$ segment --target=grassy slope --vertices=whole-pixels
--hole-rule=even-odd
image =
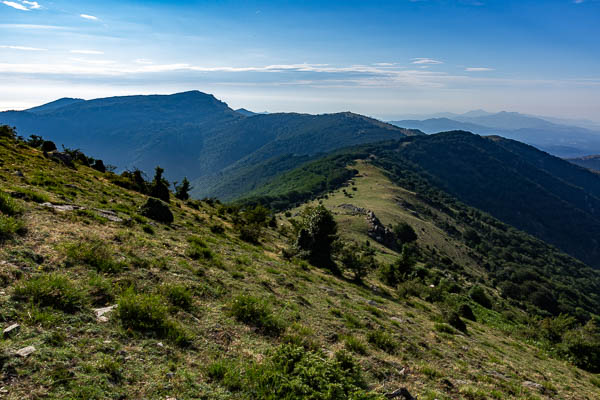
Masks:
[[[227,316],[229,301],[236,294],[249,293],[269,299],[276,313],[289,322],[286,334],[303,334],[328,352],[343,348],[342,335],[353,335],[366,343],[366,335],[372,329],[384,329],[399,343],[399,352],[392,356],[367,344],[367,355],[356,355],[373,390],[383,393],[405,386],[421,399],[546,398],[597,399],[600,389],[591,383],[592,375],[549,357],[545,353],[510,336],[511,326],[496,313],[473,305],[478,319],[487,323],[469,323],[469,335],[440,333],[433,328],[439,309],[417,298],[396,299],[389,288],[371,289],[379,284],[371,279],[365,287],[285,261],[278,255],[286,240],[274,231],[268,231],[259,247],[239,241],[228,220],[206,203],[197,211],[180,202],[172,202],[176,222],[171,227],[150,224],[137,216],[136,209],[145,201],[144,196],[109,184],[104,175],[82,166],[75,171],[44,159],[40,152],[26,148],[17,149],[0,145],[0,185],[3,192],[32,188],[56,203],[70,202],[87,207],[113,209],[123,218],[134,217],[134,224],[114,223],[83,212],[53,212],[33,202],[20,201],[29,233],[3,244],[0,250],[1,267],[0,318],[3,328],[17,321],[22,327],[16,335],[0,341],[1,395],[8,399],[39,398],[245,398],[241,393],[231,392],[208,378],[205,367],[216,360],[230,358],[259,362],[283,338],[268,338]],[[117,301],[125,288],[133,284],[138,292],[161,292],[165,284],[180,283],[194,293],[190,311],[171,309],[171,317],[192,333],[192,347],[184,350],[168,341],[124,330],[113,313],[107,323],[96,322],[90,303],[74,315],[13,300],[14,288],[46,273],[65,273],[91,302],[91,267],[83,265],[65,265],[67,244],[91,238],[102,239],[116,260],[123,260],[127,267],[122,272],[101,275],[109,284]],[[327,205],[334,205],[336,200],[351,203],[363,201],[386,223],[405,218],[431,234],[431,245],[452,249],[425,221],[421,223],[404,213],[385,213],[395,195],[411,196],[394,187],[377,171],[367,167],[361,170],[363,177],[355,179],[357,197],[345,200],[339,192]],[[213,261],[198,261],[186,256],[189,235],[200,235],[214,255]],[[32,344],[38,350],[27,358],[14,357],[12,351]],[[545,395],[521,385],[524,380],[537,381],[546,387]],[[226,227],[224,235],[213,235],[208,227],[217,223]],[[341,215],[342,232],[347,232],[346,223]],[[19,169],[25,177],[13,174]]]

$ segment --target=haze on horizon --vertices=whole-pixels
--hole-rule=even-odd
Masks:
[[[501,1],[497,0],[307,1],[204,1],[120,0],[67,2],[63,0],[0,1],[0,110],[26,108],[64,97],[93,98],[134,94],[162,94],[191,90],[211,93],[234,108],[244,107],[254,111],[289,111],[319,113],[348,110],[385,119],[411,114],[428,114],[442,111],[463,112],[473,109],[503,110],[568,118],[586,118],[600,122],[600,24],[600,0]]]

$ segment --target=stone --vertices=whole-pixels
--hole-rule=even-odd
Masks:
[[[3,330],[2,332],[2,336],[5,338],[17,333],[20,329],[20,325],[15,323],[16,324],[11,325]]]
[[[96,316],[98,322],[108,322],[108,317],[104,314],[107,314],[112,311],[117,307],[117,305],[114,305],[105,307],[101,308],[98,308],[93,310]]]
[[[65,212],[67,211],[82,210],[86,208],[80,206],[68,204],[61,204],[63,205],[48,203],[50,202],[46,202],[41,204],[41,206],[59,211]]]
[[[535,382],[529,381],[524,381],[523,383],[522,381],[522,386],[542,392],[544,391],[544,387],[540,384]]]
[[[367,222],[369,227],[367,233],[369,237],[389,248],[393,249],[397,247],[396,235],[388,228],[384,226],[381,222],[376,216],[374,212],[369,210],[366,215]]]
[[[36,348],[33,346],[27,346],[16,351],[15,354],[21,357],[26,357],[36,351]]]
[[[123,220],[122,218],[118,217],[116,213],[115,212],[111,210],[99,209],[95,209],[93,210],[97,213],[96,214],[109,220],[109,221],[116,222],[122,222]]]
[[[169,224],[173,222],[174,217],[168,205],[164,202],[157,198],[149,197],[147,201],[140,209],[140,213],[144,216],[154,220],[158,222]]]
[[[404,400],[416,400],[409,392],[406,388],[401,388],[385,395],[387,399],[396,399],[396,398]]]

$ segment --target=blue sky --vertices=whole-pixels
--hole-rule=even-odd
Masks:
[[[235,108],[242,107],[258,111],[293,111],[317,113],[349,110],[386,119],[407,114],[445,111],[462,112],[477,108],[600,120],[600,0],[514,0],[278,1],[132,1],[48,1],[0,0],[0,109],[20,109],[65,96],[88,98],[130,94],[168,93],[196,89],[214,94]]]

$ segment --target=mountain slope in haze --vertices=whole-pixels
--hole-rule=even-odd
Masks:
[[[584,169],[519,142],[498,137],[483,137],[465,132],[448,132],[433,135],[408,138],[395,142],[363,146],[346,151],[359,159],[373,155],[375,159],[387,160],[386,169],[391,171],[395,168],[411,169],[435,186],[456,197],[467,204],[489,213],[502,221],[525,231],[559,248],[592,266],[600,268],[600,177]],[[247,197],[268,197],[277,204],[289,204],[323,192],[329,186],[324,182],[315,186],[309,181],[304,180],[304,176],[326,177],[330,162],[325,159],[315,172],[300,168],[276,178],[271,182],[248,193]],[[289,182],[297,182],[296,186],[301,189],[292,194],[282,190]]]
[[[513,112],[487,113],[475,112],[451,116],[447,118],[433,118],[422,120],[410,120],[392,121],[393,124],[409,128],[419,129],[427,133],[434,133],[453,130],[464,130],[483,135],[498,135],[533,145],[560,157],[578,157],[600,149],[600,132],[590,130],[582,127],[553,123],[544,119]]]
[[[568,161],[575,164],[588,169],[592,170],[596,172],[600,172],[600,155],[592,155],[576,158],[567,159]]]
[[[368,240],[365,215],[350,215],[344,202],[375,210],[385,224],[408,222],[417,230],[419,255],[410,275],[397,285],[385,284],[374,269],[359,284],[348,273],[340,276],[296,258],[290,259],[283,250],[294,248],[293,218],[275,214],[273,222],[264,225],[253,243],[240,240],[245,221],[260,212],[209,201],[183,201],[172,198],[167,206],[176,218],[172,224],[157,223],[139,213],[149,197],[110,183],[119,177],[110,172],[102,173],[79,163],[70,168],[45,156],[42,151],[0,136],[0,221],[14,220],[19,225],[2,223],[0,254],[0,328],[11,327],[0,341],[0,378],[3,400],[39,399],[196,398],[223,400],[274,399],[274,392],[292,398],[364,399],[379,400],[392,397],[401,389],[420,399],[596,399],[600,389],[598,376],[573,364],[581,361],[561,352],[572,342],[556,343],[554,326],[572,321],[567,334],[577,338],[573,345],[588,345],[581,323],[542,313],[526,298],[514,301],[494,284],[496,277],[487,268],[505,247],[525,274],[517,275],[527,289],[560,283],[561,304],[589,300],[592,292],[597,291],[598,273],[548,246],[481,213],[457,204],[468,216],[451,215],[416,192],[371,163],[355,164],[358,174],[343,188],[333,191],[327,204],[338,222],[341,241]],[[497,242],[489,255],[468,243],[461,233],[474,226],[487,243]],[[370,240],[379,268],[400,259],[402,255]],[[456,315],[459,310],[470,310],[469,319]],[[573,270],[552,274],[570,264]],[[356,193],[354,198],[346,197],[345,190]]]
[[[133,96],[105,98],[87,101],[64,99],[27,111],[0,112],[0,123],[17,127],[21,135],[37,134],[47,139],[92,153],[107,162],[128,169],[136,167],[149,174],[157,164],[164,168],[168,179],[180,180],[186,175],[191,181],[203,177],[212,176],[237,163],[255,163],[286,154],[306,155],[319,153],[350,145],[399,138],[421,132],[399,128],[373,119],[350,113],[315,115],[286,113],[246,116],[233,110],[213,96],[196,91],[171,95]],[[211,195],[203,180],[194,184],[196,196]]]

